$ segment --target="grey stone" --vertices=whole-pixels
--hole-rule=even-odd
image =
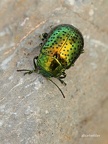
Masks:
[[[107,12],[108,6],[108,1],[104,0],[93,0],[49,0],[34,0],[30,1],[28,0],[22,1],[7,0],[3,1],[0,1],[0,144],[85,144],[98,144],[107,143],[108,129],[108,16]],[[23,75],[23,71],[19,73],[15,70],[24,68],[29,69],[33,69],[33,64],[32,59],[39,54],[40,49],[39,45],[41,42],[39,35],[45,32],[50,32],[50,26],[55,26],[62,23],[66,23],[71,24],[78,28],[82,33],[84,37],[85,45],[84,47],[85,53],[80,56],[73,67],[66,71],[67,75],[65,79],[67,86],[63,86],[59,81],[53,78],[53,79],[62,90],[66,97],[64,100],[60,92],[53,84],[40,74],[36,73],[29,75]]]

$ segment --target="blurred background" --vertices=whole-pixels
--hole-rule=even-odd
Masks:
[[[82,143],[91,144],[108,144],[108,12],[108,0],[32,0],[2,0],[0,3],[0,144],[84,144]],[[19,73],[15,70],[24,68],[29,69],[33,69],[33,57],[38,55],[40,51],[39,45],[42,41],[39,37],[42,33],[51,31],[51,27],[64,23],[73,25],[80,30],[84,38],[84,47],[85,53],[80,56],[73,67],[66,71],[67,75],[65,79],[67,86],[63,86],[59,81],[53,78],[54,82],[61,88],[66,97],[64,100],[60,92],[53,84],[40,74],[35,73],[31,75],[23,75],[23,72]]]

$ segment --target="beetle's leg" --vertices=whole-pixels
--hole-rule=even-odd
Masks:
[[[65,87],[66,85],[66,84],[60,77],[58,78],[57,78]]]
[[[17,70],[18,72],[21,71],[25,71],[24,75],[29,74],[30,74],[37,71],[37,68],[35,60],[39,57],[38,56],[34,57],[33,61],[34,67],[34,69],[33,70],[29,70],[25,69]]]
[[[44,39],[44,40],[48,37],[48,33],[43,33],[42,35]]]
[[[53,29],[53,25],[50,25],[50,29],[52,30]]]
[[[66,77],[66,73],[64,71],[61,76],[58,78],[62,79]]]
[[[39,46],[41,47],[43,43],[40,43]]]
[[[26,70],[24,71],[28,71],[24,73],[24,75],[29,74],[31,74],[35,71],[33,70]],[[19,70],[22,71],[23,71],[23,70]],[[18,71],[18,70],[17,69],[17,71]]]
[[[38,70],[37,69],[36,61],[34,61],[38,59],[38,56],[37,56],[33,58],[34,70]]]
[[[43,40],[47,39],[48,33],[43,33],[43,34],[39,36],[42,41],[45,41]]]
[[[42,41],[45,41],[43,40],[47,39],[48,33],[43,33],[43,34],[39,36]],[[41,47],[43,43],[40,43],[39,46]]]

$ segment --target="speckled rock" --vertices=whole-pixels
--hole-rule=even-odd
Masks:
[[[4,1],[0,1],[0,70],[0,144],[85,144],[107,144],[108,142],[108,89],[108,16],[107,12],[108,6],[108,1],[104,0],[81,0],[33,0],[31,1],[27,0],[21,1],[23,0],[6,0]],[[36,73],[24,76],[23,73],[19,73],[15,70],[24,68],[33,69],[33,57],[38,55],[40,50],[39,45],[41,42],[39,35],[45,32],[50,32],[50,27],[52,27],[62,23],[71,24],[78,28],[82,33],[84,37],[85,45],[84,47],[85,51],[76,62],[75,66],[66,71],[67,75],[65,79],[67,86],[63,86],[60,82],[55,79],[53,79],[62,90],[66,97],[64,100],[60,92],[53,84],[41,75]]]

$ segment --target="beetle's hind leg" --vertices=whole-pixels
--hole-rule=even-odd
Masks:
[[[47,39],[48,35],[48,33],[43,33],[42,36],[43,36],[43,40]]]
[[[63,71],[61,76],[57,78],[62,84],[66,86],[66,83],[61,79],[64,79],[66,77],[66,73],[64,72]]]
[[[38,70],[37,69],[36,61],[34,61],[38,59],[38,56],[36,56],[33,58],[34,70]]]
[[[60,78],[56,78],[65,86],[66,86],[66,83]]]
[[[41,39],[43,42],[46,38],[47,40],[48,34],[49,33],[44,32],[46,33],[44,33],[38,37],[42,38]],[[50,28],[51,30],[53,27],[53,25],[51,25]],[[41,43],[40,45],[42,45]]]
[[[63,79],[66,77],[66,73],[64,71],[60,77],[58,78]]]
[[[35,60],[39,57],[37,56],[33,58],[34,69],[33,70],[29,70],[25,69],[17,70],[18,72],[21,71],[25,71],[24,75],[29,74],[33,74],[31,73],[37,72],[37,68],[36,61]]]
[[[49,33],[43,33],[43,34],[39,36],[42,41],[44,41],[46,38],[47,40],[48,34]],[[40,43],[39,46],[42,47],[42,44],[44,43]]]
[[[43,33],[43,34],[39,36],[42,41],[44,41],[46,38],[47,40],[48,34],[49,33]]]

